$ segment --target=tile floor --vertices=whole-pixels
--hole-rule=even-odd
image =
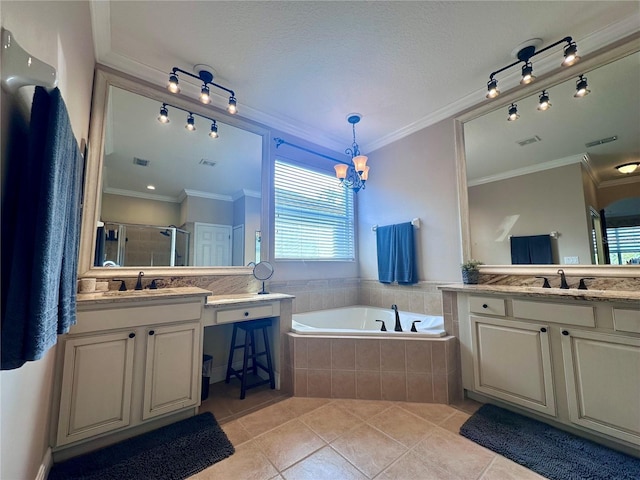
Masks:
[[[458,434],[459,428],[480,404],[469,400],[458,406],[404,402],[287,397],[265,386],[248,391],[245,400],[239,400],[239,387],[232,382],[229,386],[222,383],[211,385],[209,397],[201,406],[200,411],[212,411],[236,449],[235,454],[192,477],[191,480],[364,480],[368,479],[427,480],[471,479],[494,480],[524,480],[544,478],[519,465],[476,444]]]

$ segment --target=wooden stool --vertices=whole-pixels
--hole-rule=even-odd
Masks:
[[[272,325],[271,319],[262,319],[258,320],[234,323],[230,350],[225,382],[229,383],[231,377],[235,376],[241,381],[241,391],[240,400],[245,398],[246,390],[269,383],[271,389],[275,389],[275,380],[271,356],[267,329]],[[243,363],[242,370],[234,370],[233,365],[234,353],[236,349],[243,349]],[[257,353],[254,332],[262,329],[265,350]],[[243,330],[245,335],[243,343],[236,345],[236,337],[238,329]],[[259,367],[268,374],[269,379],[263,379],[257,375]],[[267,366],[261,363],[256,359],[261,356],[266,356]],[[255,381],[248,382],[247,374],[251,372],[255,378],[256,377]]]

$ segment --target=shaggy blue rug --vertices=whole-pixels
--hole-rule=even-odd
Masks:
[[[207,412],[132,438],[87,454],[54,464],[47,480],[182,480],[233,454],[234,448],[212,414]]]
[[[489,404],[485,404],[459,428],[461,435],[552,480],[636,480],[640,479],[640,459],[619,452],[540,422]]]

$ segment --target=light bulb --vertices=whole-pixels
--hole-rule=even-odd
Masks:
[[[210,102],[210,93],[209,88],[205,85],[203,85],[201,89],[200,100],[203,104],[209,104]]]
[[[488,92],[486,96],[486,98],[493,98],[497,97],[500,93],[500,92],[497,87],[497,80],[495,79],[491,79],[487,84],[487,88]]]
[[[179,93],[180,89],[177,75],[173,74],[171,74],[169,78],[168,90],[172,93]]]
[[[187,118],[187,123],[185,126],[185,128],[189,131],[194,131],[196,130],[194,117],[192,116],[194,115],[190,114],[189,115]]]
[[[508,121],[514,121],[518,119],[519,115],[517,109],[517,105],[513,104],[511,104],[508,110]]]
[[[170,123],[170,121],[167,108],[163,105],[160,110],[160,113],[158,117],[158,121],[161,123],[165,124]]]
[[[217,126],[215,122],[213,122],[210,129],[209,136],[212,138],[218,138],[218,130]]]
[[[230,114],[236,114],[237,112],[237,102],[235,97],[231,96],[229,99],[227,110]]]

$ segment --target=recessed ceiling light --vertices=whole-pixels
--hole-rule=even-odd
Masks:
[[[150,190],[154,190],[157,188],[153,185],[150,184],[145,187]]]

